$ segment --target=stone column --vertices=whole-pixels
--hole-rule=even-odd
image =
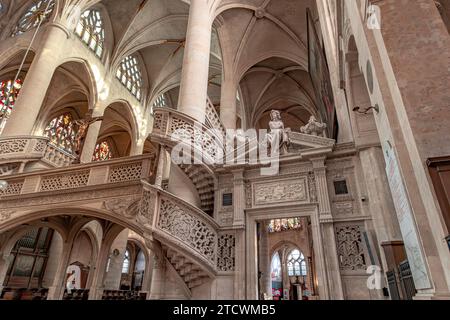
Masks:
[[[142,287],[141,291],[146,292],[147,294],[147,299],[150,295],[151,283],[153,273],[153,269],[154,261],[153,253],[151,250],[147,250],[147,253],[148,259],[146,263],[143,280],[142,283]]]
[[[234,214],[233,225],[236,227],[243,227],[245,223],[245,216],[244,212],[245,208],[245,192],[244,175],[244,171],[241,169],[233,171],[234,179],[233,202],[234,210]]]
[[[60,62],[62,54],[66,47],[65,43],[68,39],[68,35],[67,31],[62,29],[64,27],[49,24],[41,46],[35,56],[15,104],[14,110],[7,122],[2,134],[4,136],[30,135],[32,132],[54,73]]]
[[[233,171],[234,178],[233,201],[234,210],[233,225],[236,230],[235,259],[236,270],[241,270],[241,272],[235,272],[234,289],[234,299],[239,300],[247,298],[254,299],[258,297],[251,296],[252,292],[245,288],[245,273],[244,271],[246,267],[246,259],[250,259],[251,257],[246,256],[246,245],[245,214],[245,194],[244,171],[241,169]],[[249,229],[256,230],[256,224]],[[256,252],[253,258],[256,259]],[[258,285],[255,282],[255,287]]]
[[[107,237],[104,237],[101,244],[98,255],[95,265],[95,269],[93,270],[92,283],[89,292],[89,300],[101,300],[102,298],[104,287],[104,283],[107,265],[112,243],[116,237],[112,237],[111,234]]]
[[[389,191],[389,185],[387,180],[383,156],[381,148],[376,147],[360,150],[360,155],[362,170],[365,179],[369,206],[379,247],[379,251],[383,252],[381,245],[384,243],[397,243],[402,241],[402,238],[399,225],[391,195]],[[385,255],[381,253],[383,268],[386,272],[392,270],[395,265],[388,264]]]
[[[165,294],[164,289],[165,289],[166,273],[166,259],[163,253],[162,248],[160,243],[154,240],[152,243],[153,254],[154,252],[153,261],[153,267],[151,283],[149,298],[149,300],[159,300],[163,298]]]
[[[246,257],[246,243],[250,243],[246,238],[246,232],[244,228],[240,228],[236,230],[235,237],[235,267],[234,286],[233,299],[236,300],[253,299],[257,299],[257,295],[253,296],[252,292],[247,284],[251,283],[248,278],[246,279],[246,265],[249,262],[245,259],[256,259],[256,251],[253,256],[247,255]],[[253,275],[252,273],[247,271],[252,277]],[[258,285],[255,283],[255,287]]]
[[[47,300],[62,300],[66,286],[67,269],[69,264],[73,245],[75,238],[74,236],[64,242],[60,259],[57,268],[53,283],[53,284],[49,289]]]
[[[93,155],[96,147],[102,123],[102,121],[98,121],[90,125],[86,136],[80,160],[80,163],[88,163],[92,162]]]
[[[261,221],[260,239],[259,258],[260,271],[262,272],[261,281],[261,292],[262,294],[266,293],[270,297],[272,294],[271,271],[271,254],[269,244],[269,233],[268,231],[269,221]]]
[[[178,108],[180,112],[184,113],[203,123],[205,119],[205,114],[207,95],[209,68],[211,38],[212,26],[209,10],[208,0],[191,0],[185,47]]]
[[[326,175],[325,158],[311,159],[313,164],[313,168],[316,186],[317,197],[319,205],[319,219],[323,250],[322,254],[325,256],[326,267],[327,280],[325,279],[327,283],[324,284],[325,288],[328,287],[330,299],[344,299],[343,290],[339,264],[333,219],[331,213],[330,201]]]
[[[221,91],[220,116],[222,123],[226,129],[236,129],[237,115],[236,105],[237,95],[237,85],[234,80],[230,79],[225,79],[222,84]]]
[[[104,279],[102,283],[102,287],[106,290],[119,290],[121,281],[123,263],[128,241],[129,231],[128,229],[124,229],[114,240],[109,247],[108,252],[108,258],[109,262],[107,262],[108,272],[105,267],[105,274]],[[117,250],[118,254],[110,254]]]

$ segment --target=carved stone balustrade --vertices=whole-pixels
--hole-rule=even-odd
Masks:
[[[213,132],[212,129],[190,117],[173,109],[161,108],[154,109],[154,121],[153,130],[150,136],[152,140],[158,143],[172,148],[181,143],[185,145],[189,144],[192,148],[196,149],[197,154],[203,156],[204,162],[213,164],[219,153],[223,153],[223,137],[220,137]]]
[[[66,168],[39,171],[9,176],[4,179],[9,182],[9,186],[6,190],[1,192],[0,195],[7,196],[31,194],[38,192],[45,192],[75,189],[104,184],[133,181],[137,182],[150,176],[150,169],[153,156],[145,156],[133,157],[102,162],[97,162],[81,165],[72,166],[70,169]]]
[[[76,157],[61,149],[51,144],[47,144],[44,156],[42,160],[47,163],[54,167],[65,167],[71,165],[76,159]]]
[[[187,261],[192,264],[199,264],[202,269],[208,276],[213,277],[216,273],[218,233],[219,226],[213,219],[200,209],[187,203],[175,196],[165,191],[147,183],[143,182],[144,186],[144,190],[140,208],[140,215],[144,217],[148,221],[153,221],[153,225],[147,226],[153,230],[153,236],[166,246],[171,249],[186,257]]]
[[[211,128],[219,131],[219,133],[220,131],[222,136],[226,136],[226,131],[220,119],[220,117],[210,99],[208,97],[207,101],[206,114],[206,125]]]
[[[32,162],[40,162],[45,167],[65,167],[73,163],[76,158],[60,148],[49,143],[49,139],[45,137],[27,136],[20,136],[16,137],[10,137],[0,138],[0,175],[3,176],[22,171],[25,164]]]

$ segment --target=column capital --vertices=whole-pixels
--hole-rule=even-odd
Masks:
[[[310,161],[311,161],[313,165],[313,169],[314,171],[327,168],[326,167],[325,162],[326,161],[326,157],[324,155],[323,157],[311,158]]]
[[[242,169],[235,169],[237,170],[232,170],[233,176],[235,182],[243,182],[244,178],[244,171],[246,170]]]

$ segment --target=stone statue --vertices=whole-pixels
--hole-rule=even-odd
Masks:
[[[285,128],[281,116],[280,112],[276,110],[272,110],[270,114],[271,120],[269,123],[270,130],[267,136],[269,146],[271,149],[273,145],[276,145],[276,139],[278,139],[279,147],[282,155],[288,153],[288,147],[290,144],[290,140],[288,134],[291,131],[290,128]]]
[[[314,116],[311,116],[309,121],[308,124],[300,128],[301,133],[302,133],[315,136],[323,136],[323,134],[326,128],[327,128],[327,124],[318,122]]]
[[[92,117],[92,111],[91,111],[86,114],[84,119],[75,120],[74,123],[77,127],[74,146],[74,153],[77,158],[74,163],[79,163],[84,144],[85,140],[88,130],[89,126],[94,123],[100,121],[102,121],[104,117]]]

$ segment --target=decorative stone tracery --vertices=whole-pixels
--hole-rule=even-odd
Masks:
[[[160,229],[168,233],[172,236],[186,243],[207,258],[211,263],[215,263],[215,246],[217,239],[217,235],[213,229],[194,215],[186,210],[181,208],[173,202],[168,200],[162,199],[160,209],[160,216],[158,225]]]
[[[141,177],[143,168],[141,162],[138,163],[121,165],[111,168],[111,173],[110,173],[108,181],[113,183],[116,182],[121,182],[126,181],[137,180]]]
[[[232,234],[222,234],[218,237],[217,266],[218,271],[235,271],[235,236]]]
[[[90,170],[84,170],[82,171],[74,172],[70,172],[65,174],[51,175],[43,177],[40,186],[40,191],[51,191],[69,189],[77,188],[87,186],[89,179],[90,174]]]
[[[343,270],[365,270],[366,266],[363,243],[362,236],[361,227],[357,225],[348,225],[346,226],[342,226],[336,227],[337,243],[338,249],[338,253],[340,264],[340,268]]]

